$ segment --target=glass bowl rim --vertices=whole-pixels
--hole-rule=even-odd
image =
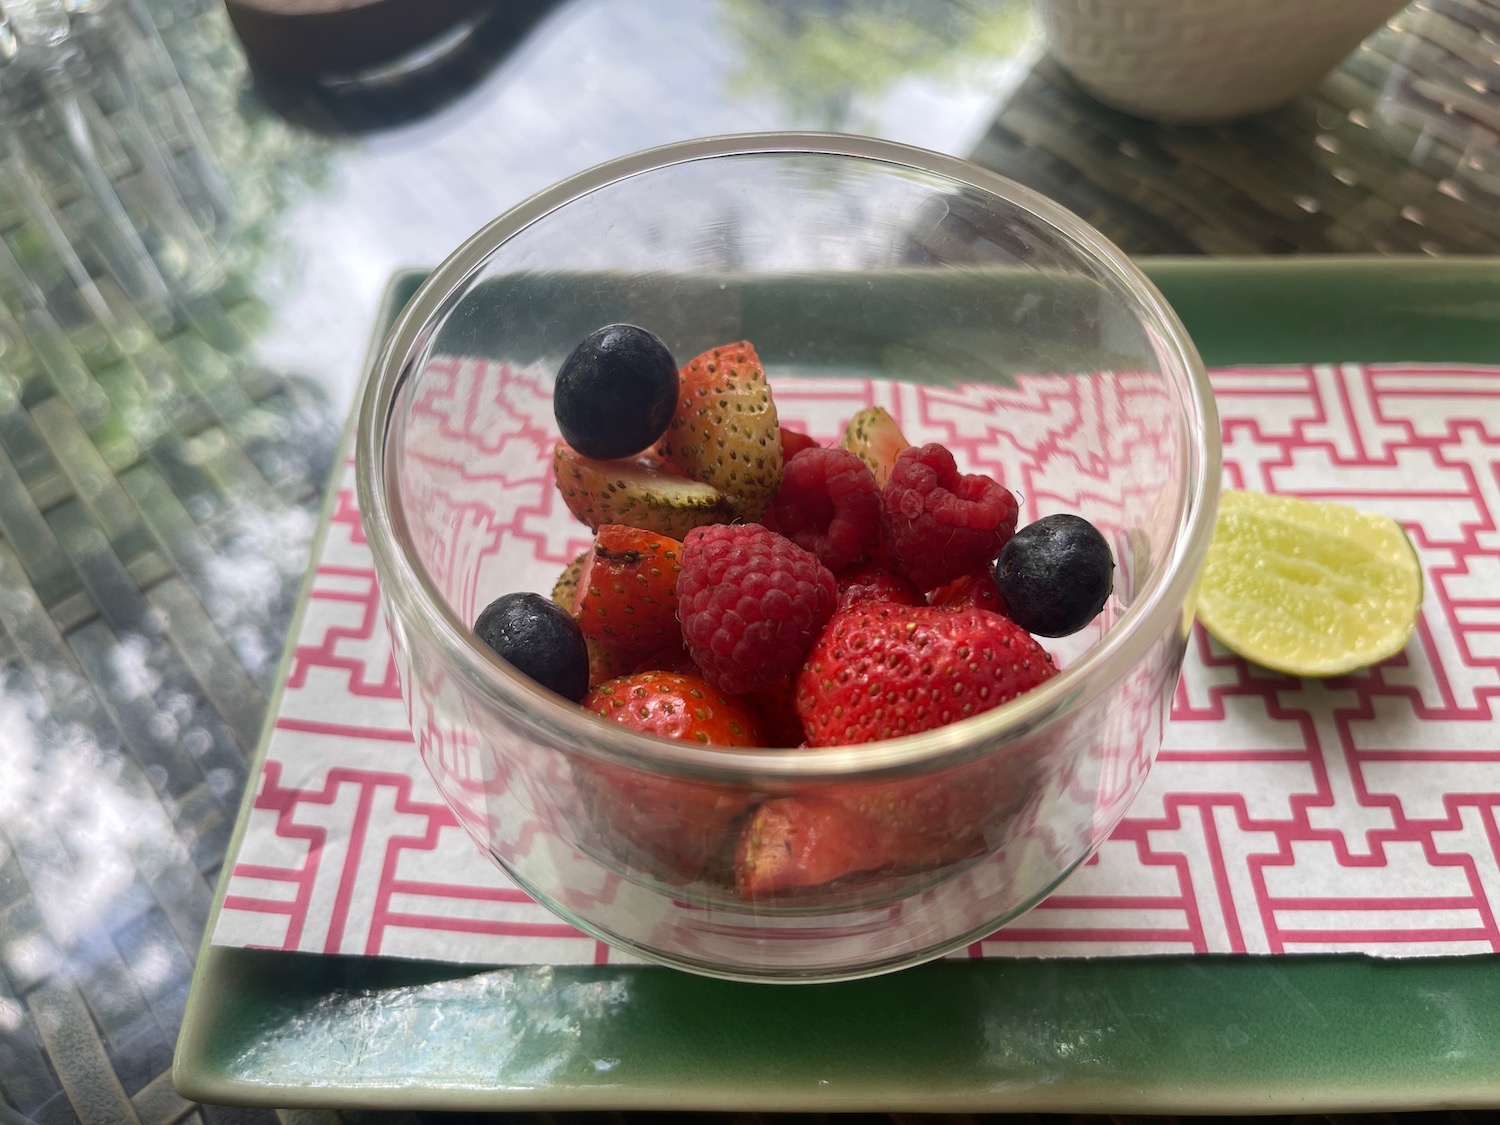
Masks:
[[[497,704],[534,733],[565,741],[568,751],[653,771],[745,781],[758,777],[811,780],[925,772],[1012,744],[1094,699],[1131,670],[1188,604],[1211,535],[1217,503],[1221,453],[1216,409],[1206,370],[1181,321],[1149,279],[1099,231],[1042,194],[963,159],[889,140],[829,132],[754,132],[696,138],[639,151],[591,167],[544,189],[504,212],[475,232],[426,277],[389,330],[362,393],[355,424],[356,489],[366,536],[387,603],[408,626],[424,630],[443,652],[447,670],[457,674],[493,708]],[[540,688],[483,645],[450,608],[413,552],[385,440],[397,395],[418,362],[424,360],[436,326],[457,304],[471,279],[507,240],[584,196],[665,168],[724,157],[826,155],[937,176],[1005,201],[1060,232],[1137,302],[1186,381],[1167,371],[1185,411],[1184,425],[1200,437],[1187,443],[1183,500],[1177,512],[1171,554],[1165,566],[1098,644],[1052,679],[1006,704],[934,730],[855,746],[781,749],[712,747],[654,737],[604,719]]]

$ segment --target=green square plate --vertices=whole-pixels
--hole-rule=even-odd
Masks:
[[[471,1110],[570,1109],[1155,1113],[1389,1110],[1500,1105],[1500,959],[1488,956],[1395,962],[1352,956],[1215,957],[941,962],[862,982],[785,988],[716,982],[656,967],[525,967],[493,969],[205,947],[197,965],[174,1062],[176,1088],[192,1100],[241,1104]],[[1500,260],[1269,259],[1146,261],[1142,264],[1184,319],[1208,364],[1350,361],[1500,362]],[[394,279],[379,323],[386,326],[421,278],[407,273]],[[247,820],[248,792],[231,855]]]

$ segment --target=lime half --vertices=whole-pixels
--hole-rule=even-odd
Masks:
[[[1292,497],[1228,490],[1221,495],[1217,521],[1200,580],[1196,615],[1210,635],[1239,656],[1273,670],[1303,677],[1332,677],[1379,662],[1402,650],[1416,625],[1423,593],[1422,573],[1413,545],[1394,518],[1334,503],[1314,503]]]

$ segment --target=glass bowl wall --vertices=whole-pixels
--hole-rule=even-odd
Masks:
[[[572,923],[642,957],[713,975],[790,982],[866,975],[933,958],[983,935],[1029,908],[1101,844],[1139,789],[1158,749],[1191,617],[1192,588],[1211,530],[1218,479],[1218,431],[1203,367],[1177,319],[1144,277],[1095,231],[1046,199],[960,160],[863,137],[781,134],[706,139],[639,154],[586,172],[527,201],[478,233],[431,276],[397,323],[362,405],[357,441],[360,499],[419,753],[470,833],[529,892]],[[863,405],[885,404],[915,433],[946,442],[966,471],[988,471],[1021,496],[1022,522],[1059,510],[1085,515],[1110,539],[1117,561],[1115,592],[1101,617],[1079,635],[1046,643],[1064,672],[1019,700],[933,732],[859,747],[740,751],[671,744],[601,721],[526,681],[472,638],[468,625],[488,601],[511,590],[544,591],[590,539],[553,488],[551,382],[560,363],[587,331],[622,320],[654,330],[682,362],[712,345],[748,338],[764,361],[782,418],[829,438]],[[911,845],[901,866],[776,900],[742,901],[725,873],[735,832],[758,802],[784,795],[846,797],[852,791],[898,802],[949,828]],[[681,815],[662,821],[664,792]]]

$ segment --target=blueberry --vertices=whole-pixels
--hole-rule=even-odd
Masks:
[[[588,692],[589,663],[584,638],[577,622],[557,604],[538,594],[524,592],[503,595],[489,604],[478,617],[473,628],[479,639],[518,670],[541,685],[576,703]]]
[[[677,365],[664,343],[650,331],[628,324],[614,324],[596,330],[581,342],[561,365],[554,389],[554,412],[562,436],[569,445],[585,457],[598,460],[618,458],[640,453],[660,438],[670,422],[677,403],[679,383]]]
[[[1079,631],[1098,615],[1112,591],[1114,563],[1107,541],[1091,523],[1077,515],[1059,514],[1042,518],[1017,531],[1001,550],[996,567],[996,585],[1007,616],[1030,633],[1046,637],[1061,637]]]

